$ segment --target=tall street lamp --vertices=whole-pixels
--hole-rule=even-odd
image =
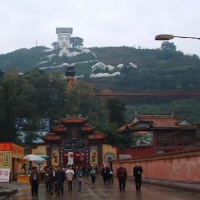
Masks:
[[[155,40],[170,40],[176,38],[183,38],[196,39],[200,40],[200,38],[194,37],[180,36],[176,36],[169,34],[160,34],[155,36]]]

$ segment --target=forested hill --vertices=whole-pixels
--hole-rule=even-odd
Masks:
[[[28,110],[23,108],[32,108],[34,115],[37,107],[38,116],[47,117],[55,117],[59,116],[61,111],[65,114],[69,111],[62,106],[69,106],[69,110],[73,107],[62,102],[66,102],[64,93],[66,81],[60,80],[60,73],[53,73],[58,75],[59,82],[56,77],[55,85],[47,78],[49,74],[59,71],[64,75],[67,65],[74,66],[76,73],[76,78],[86,82],[93,87],[95,94],[102,91],[120,93],[132,93],[137,92],[146,93],[175,91],[186,92],[200,92],[200,58],[196,55],[185,55],[181,52],[176,50],[171,43],[166,43],[159,49],[144,49],[129,47],[108,47],[100,48],[96,47],[90,48],[71,48],[64,52],[60,49],[52,49],[41,46],[35,47],[28,49],[23,48],[9,53],[0,55],[0,77],[2,72],[8,73],[14,69],[14,71],[26,74],[19,82],[13,81],[7,76],[11,91],[9,94],[19,96],[16,91],[21,91],[21,81],[24,81],[23,89],[28,89],[18,100],[18,106],[12,108],[18,108],[22,112],[21,117],[27,116]],[[178,117],[182,117],[186,118],[192,122],[198,122],[200,125],[200,110],[199,97],[181,98],[138,98],[134,97],[128,98],[121,98],[125,103],[126,107],[125,116],[125,120],[128,121],[133,117],[135,111],[146,114],[168,114],[173,112]],[[98,116],[102,116],[103,109],[100,104],[92,103],[85,96],[81,100],[77,100],[81,106],[74,107],[78,113],[86,114],[102,113]],[[7,88],[6,81],[0,81],[3,87]],[[22,105],[24,98],[27,99],[27,106]],[[15,106],[17,100],[11,96],[11,99],[15,99]],[[98,99],[98,97],[94,97],[92,100]],[[18,110],[15,117],[19,115]],[[5,107],[3,104],[0,109]],[[40,69],[34,71],[32,69]],[[108,99],[104,98],[105,102]],[[99,119],[105,119],[101,117]],[[97,119],[97,117],[92,118]]]
[[[6,73],[12,69],[17,68],[19,72],[23,73],[37,68],[45,71],[49,73],[60,70],[64,72],[67,64],[75,66],[76,76],[94,84],[97,91],[104,89],[108,89],[119,92],[141,91],[174,90],[179,90],[200,91],[200,59],[195,55],[185,55],[181,52],[169,48],[153,49],[138,49],[130,47],[113,47],[82,49],[71,48],[66,56],[59,56],[60,49],[51,49],[40,46],[29,49],[21,49],[5,54],[0,55],[0,70]]]

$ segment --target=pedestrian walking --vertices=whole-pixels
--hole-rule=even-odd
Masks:
[[[89,171],[90,178],[91,176],[92,183],[95,183],[96,177],[96,171],[93,164],[91,167],[90,173]]]
[[[112,183],[113,185],[113,170],[110,166],[109,171],[109,176],[108,180],[109,184]]]
[[[72,184],[74,176],[74,170],[72,168],[72,164],[71,166],[70,164],[69,169],[66,170],[66,174],[68,185],[68,192],[72,192]]]
[[[51,193],[55,198],[56,192],[56,186],[57,188],[55,180],[56,169],[57,170],[56,166],[52,165],[54,166],[51,166],[51,169],[50,169],[52,173],[51,187]]]
[[[133,169],[133,175],[135,178],[135,183],[136,191],[140,191],[141,190],[142,176],[143,170],[139,163],[137,162],[135,167]]]
[[[46,193],[51,193],[51,187],[52,177],[52,173],[49,168],[47,168],[44,174],[44,178],[46,189]]]
[[[77,169],[76,173],[76,177],[77,185],[78,192],[81,191],[82,182],[83,178],[83,172],[81,166]]]
[[[105,185],[108,180],[109,182],[109,177],[110,171],[108,165],[104,165],[101,171],[101,176],[103,177],[103,181]]]
[[[55,172],[55,177],[56,191],[58,198],[60,195],[60,191],[63,196],[63,184],[65,180],[65,175],[62,171],[59,165],[57,168],[56,174]]]
[[[125,167],[124,168],[121,162],[119,165],[119,168],[117,170],[117,176],[119,183],[119,188],[120,192],[124,191],[125,193],[126,181],[127,175],[127,171]]]
[[[38,195],[38,189],[40,181],[40,175],[36,167],[33,167],[30,175],[30,179],[29,179],[31,187],[31,192],[33,198],[34,196],[37,197]]]

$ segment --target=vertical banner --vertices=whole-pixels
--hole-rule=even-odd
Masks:
[[[90,162],[91,166],[92,164],[96,166],[98,166],[98,150],[97,152],[98,148],[97,146],[91,146],[90,149]]]
[[[52,165],[57,166],[60,164],[60,160],[59,149],[58,147],[54,147],[52,148],[51,157]]]
[[[4,152],[4,166],[9,166],[12,164],[10,163],[11,159],[10,152]]]
[[[10,173],[10,169],[4,169],[0,168],[0,182],[9,182]]]

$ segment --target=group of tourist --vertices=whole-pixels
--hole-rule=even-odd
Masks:
[[[74,167],[70,165],[67,170],[58,166],[57,167],[53,166],[46,167],[43,172],[44,172],[43,176],[45,185],[46,187],[46,193],[54,196],[58,196],[63,195],[64,189],[64,182],[67,181],[68,185],[68,192],[72,192],[73,186],[72,182],[76,180],[76,187],[78,192],[81,191],[82,181],[83,177],[86,176],[81,166],[78,166]],[[30,177],[31,193],[33,197],[38,195],[38,187],[40,183],[40,174],[37,168],[38,167],[32,167]],[[127,174],[126,168],[124,168],[121,162],[120,165],[118,169],[116,174],[119,182],[119,188],[120,192],[125,191],[126,184]],[[109,183],[113,183],[113,169],[107,165],[104,165],[101,170],[101,174],[103,181],[104,184]],[[133,176],[135,177],[135,181],[136,191],[140,191],[141,187],[141,175],[143,171],[142,167],[141,167],[138,162],[137,164],[133,169]],[[88,171],[88,176],[91,180],[93,184],[95,183],[96,179],[98,176],[98,168],[93,165],[91,165],[91,167]]]
[[[120,192],[124,191],[125,192],[126,183],[127,175],[127,171],[125,167],[123,167],[122,163],[118,164],[120,165],[118,169],[117,170],[117,176],[119,183],[119,188]],[[141,179],[143,171],[143,170],[139,163],[137,163],[135,167],[133,169],[133,175],[135,178],[135,184],[136,190],[137,192],[141,190]]]
[[[31,174],[30,172],[30,177],[31,193],[33,197],[38,195],[38,188],[41,181],[41,176],[42,178],[42,182],[44,181],[46,188],[46,193],[50,194],[54,196],[58,196],[63,195],[64,187],[64,182],[67,181],[68,183],[68,192],[72,192],[72,182],[75,180],[77,184],[77,192],[81,191],[82,179],[86,174],[85,173],[81,166],[76,166],[74,169],[72,165],[70,165],[67,170],[63,167],[62,170],[60,166],[49,166],[42,170],[42,173],[38,171],[37,167],[32,167]],[[97,172],[97,168],[96,168],[92,165],[88,172],[88,174],[92,181],[92,183],[95,183],[95,180],[98,173]]]

